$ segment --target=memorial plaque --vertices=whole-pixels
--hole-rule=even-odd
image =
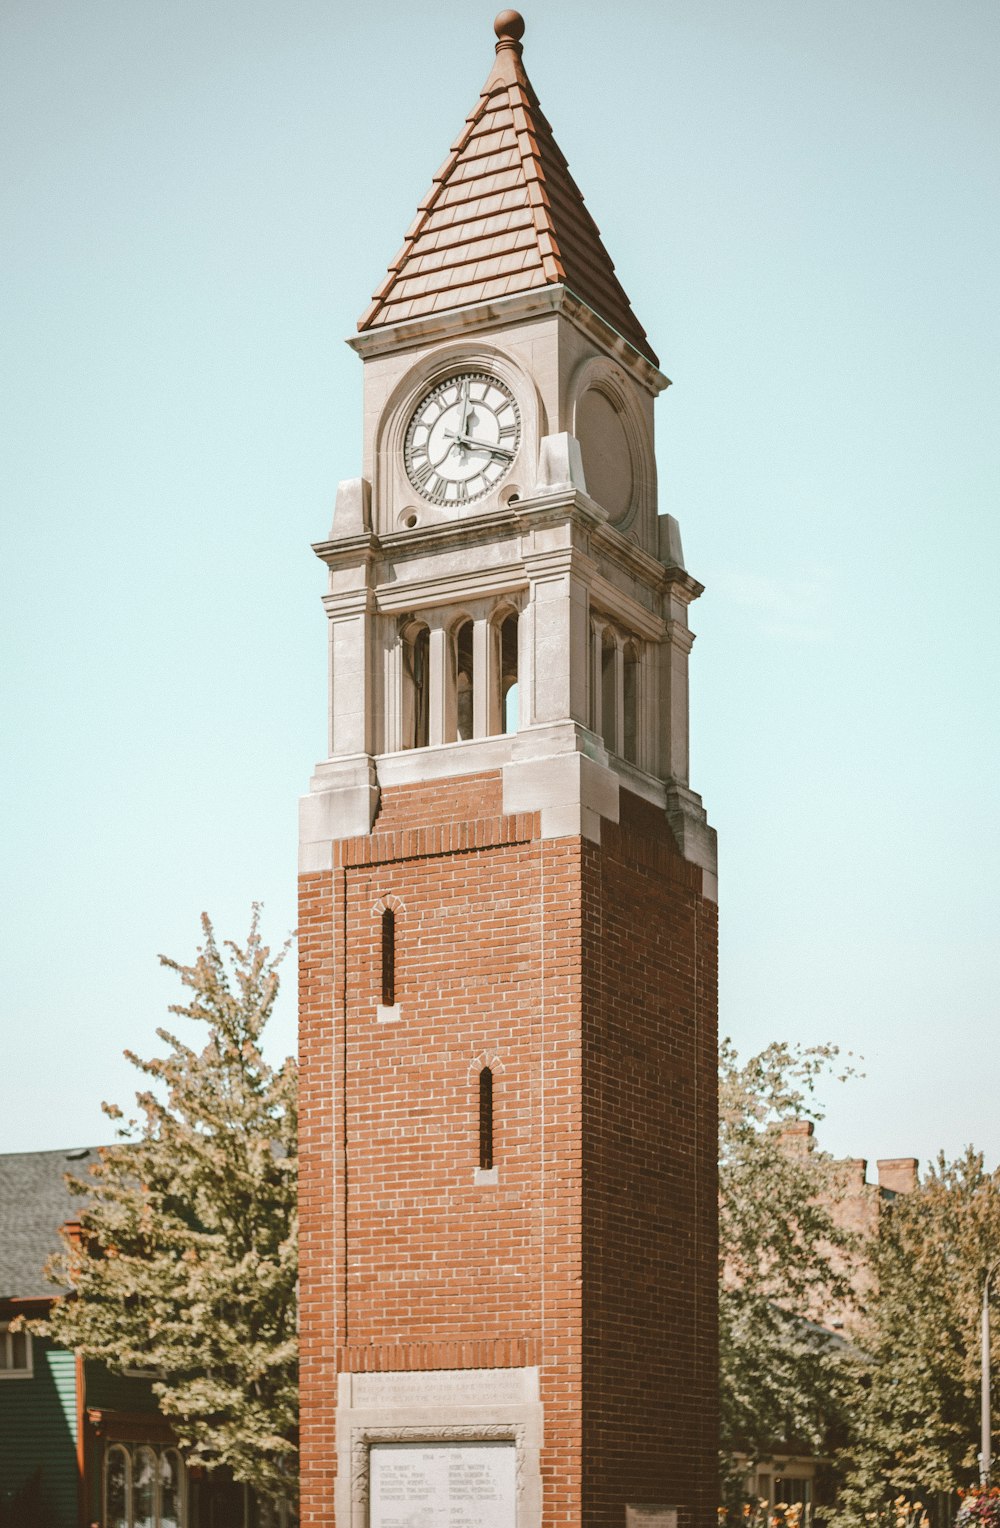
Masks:
[[[626,1528],[677,1528],[678,1512],[676,1507],[648,1504],[628,1504],[626,1508]]]
[[[516,1528],[516,1450],[512,1443],[459,1443],[449,1444],[374,1444],[370,1450],[370,1528]]]

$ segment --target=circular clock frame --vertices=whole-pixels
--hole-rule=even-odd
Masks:
[[[487,496],[506,479],[523,439],[520,412],[513,390],[491,370],[471,369],[453,372],[427,389],[421,396],[408,422],[404,442],[404,465],[409,483],[424,500],[439,507],[460,509]]]

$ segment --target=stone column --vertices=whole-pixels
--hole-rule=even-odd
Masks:
[[[438,745],[454,740],[456,728],[450,635],[441,614],[434,614],[429,619],[429,745]]]
[[[522,698],[522,719],[533,725],[572,719],[588,726],[587,679],[588,594],[585,585],[568,571],[548,574],[532,579],[528,605],[521,622],[530,626],[530,692],[527,718]]]
[[[497,734],[502,731],[500,715],[499,636],[487,615],[475,620],[473,631],[473,736],[477,739]]]
[[[675,617],[667,621],[667,635],[660,652],[659,772],[662,777],[687,786],[689,773],[689,732],[688,659],[694,639],[685,621]]]
[[[602,710],[602,638],[604,622],[595,619],[590,622],[588,662],[590,678],[590,711],[588,725],[598,737],[602,736],[603,715]]]
[[[373,595],[366,589],[348,599],[326,604],[329,620],[329,756],[374,752],[376,733],[374,669],[371,650],[373,643]]]

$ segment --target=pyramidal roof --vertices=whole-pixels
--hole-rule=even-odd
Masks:
[[[524,21],[516,11],[504,11],[496,18],[497,57],[477,103],[423,201],[399,251],[357,328],[361,331],[551,285],[563,284],[654,365],[659,364],[616,276],[612,262],[557,145],[521,61]]]

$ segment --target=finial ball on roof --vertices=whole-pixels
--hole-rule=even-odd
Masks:
[[[494,29],[498,38],[502,41],[518,42],[523,36],[525,29],[524,19],[518,11],[511,9],[507,9],[500,12],[496,17],[494,24]]]

